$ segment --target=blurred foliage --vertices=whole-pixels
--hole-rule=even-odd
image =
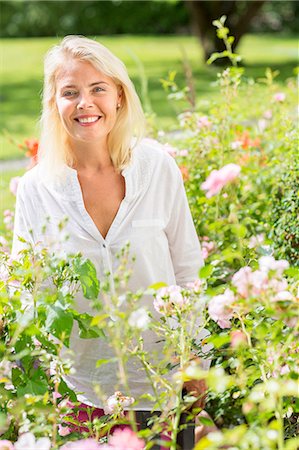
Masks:
[[[277,255],[285,257],[295,266],[299,266],[299,168],[298,157],[282,171],[281,177],[274,192],[274,199],[273,206],[271,211],[274,225],[273,232],[273,239],[277,249]]]
[[[171,0],[165,1],[83,1],[30,1],[26,0],[8,1],[1,0],[1,26],[0,37],[60,36],[70,34],[102,35],[113,34],[171,34],[175,33],[184,34],[190,32],[189,15],[184,1],[175,1]],[[289,31],[297,31],[299,21],[299,3],[295,1],[269,1],[264,4],[258,16],[253,22],[251,31],[265,32],[270,31],[280,32],[284,30]],[[243,2],[238,2],[241,8]]]

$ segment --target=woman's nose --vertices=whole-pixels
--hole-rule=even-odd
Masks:
[[[79,97],[77,107],[79,109],[85,109],[93,106],[92,100],[89,94],[87,94],[82,93]]]

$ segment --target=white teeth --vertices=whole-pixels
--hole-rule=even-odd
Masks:
[[[92,123],[97,121],[99,117],[95,116],[94,117],[78,118],[78,121],[81,123]]]

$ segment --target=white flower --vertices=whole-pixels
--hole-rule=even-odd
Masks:
[[[36,440],[34,434],[30,432],[21,435],[18,440],[15,444],[15,450],[50,450],[51,446],[51,442],[49,438],[46,437],[40,438]]]
[[[274,299],[274,300],[279,301],[293,300],[293,298],[292,294],[288,291],[283,290],[283,291],[278,292]]]
[[[147,311],[144,307],[142,307],[137,310],[132,312],[129,318],[129,325],[138,329],[143,330],[147,329],[150,323],[150,318]]]
[[[272,256],[262,256],[259,260],[259,265],[261,270],[263,270],[267,272],[271,270],[276,271],[281,276],[284,271],[284,270],[288,269],[289,265],[288,261],[284,260],[277,260]]]
[[[250,240],[249,241],[248,247],[250,248],[254,248],[259,246],[260,245],[264,242],[264,234],[259,234],[255,236],[251,236]]]
[[[190,302],[188,298],[184,295],[180,286],[174,285],[169,285],[171,286],[164,287],[159,290],[154,300],[154,307],[156,311],[162,314],[171,314],[178,310],[183,309],[188,306]]]
[[[117,413],[122,415],[123,414],[123,410],[131,405],[136,400],[132,397],[128,397],[123,395],[121,392],[117,391],[111,396],[107,399],[106,405],[104,409],[105,414],[115,414]]]

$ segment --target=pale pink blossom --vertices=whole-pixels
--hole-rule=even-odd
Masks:
[[[186,287],[191,290],[196,294],[200,293],[202,289],[203,283],[204,282],[200,279],[197,279],[192,282],[187,283]]]
[[[202,244],[202,253],[203,259],[207,259],[207,258],[215,249],[215,243],[212,241],[203,241]]]
[[[148,312],[145,307],[140,307],[140,308],[134,311],[130,314],[129,320],[129,324],[131,327],[136,328],[142,330],[148,329],[149,326],[151,321]]]
[[[128,427],[121,429],[116,429],[112,436],[108,440],[109,447],[114,450],[143,450],[145,446],[145,442],[141,439]]]
[[[251,285],[252,269],[247,266],[242,268],[233,275],[232,280],[232,284],[237,288],[237,292],[243,297],[245,298],[249,296],[250,289]]]
[[[275,271],[278,275],[282,275],[282,274],[285,270],[289,268],[289,264],[288,261],[284,260],[277,260],[272,256],[262,256],[259,260],[259,265],[261,270],[263,270],[267,272],[271,271]]]
[[[233,141],[231,144],[231,148],[234,150],[238,150],[238,149],[242,148],[242,145],[244,143],[240,140],[236,140],[237,141]]]
[[[177,309],[183,309],[188,303],[188,298],[182,294],[182,287],[175,285],[170,286],[161,288],[157,293],[154,302],[154,307],[156,311],[162,314],[169,314],[173,313]]]
[[[183,113],[182,113],[178,115],[178,119],[181,127],[183,127],[187,125],[190,121],[192,118],[192,113],[188,111]]]
[[[283,102],[286,98],[286,97],[285,93],[281,92],[277,92],[279,93],[274,94],[273,99],[274,101],[279,102]]]
[[[172,157],[176,157],[178,153],[178,150],[174,147],[168,143],[165,143],[164,146],[163,146],[167,153],[171,155]]]
[[[268,124],[266,120],[264,119],[260,119],[258,122],[258,126],[259,130],[261,133],[266,129]]]
[[[280,370],[280,374],[283,375],[288,374],[290,371],[289,366],[286,364],[282,366]]]
[[[9,253],[10,251],[10,250],[7,240],[2,236],[0,236],[0,250],[4,252],[5,253]]]
[[[226,289],[224,293],[216,296],[211,299],[208,305],[208,311],[211,318],[222,328],[230,328],[231,326],[230,320],[233,316],[233,311],[231,307],[232,303],[235,301],[234,294],[230,289]]]
[[[53,393],[53,397],[54,399],[58,399],[62,397],[62,395],[58,392],[54,391]],[[36,344],[35,344],[36,346],[38,345]],[[40,346],[40,343],[39,344]]]
[[[264,235],[263,233],[255,236],[251,236],[250,240],[249,241],[248,247],[251,248],[255,248],[262,244],[264,241]]]
[[[5,283],[8,281],[9,277],[9,272],[6,265],[4,263],[0,262],[0,281],[1,281]]]
[[[271,110],[266,110],[263,115],[265,119],[271,120],[269,119],[271,119],[273,115]]]
[[[5,440],[0,440],[0,450],[14,450],[14,446],[11,441]]]
[[[230,163],[218,170],[213,170],[204,183],[202,183],[201,188],[207,191],[206,197],[209,198],[219,193],[223,187],[237,178],[241,170],[240,166]]]
[[[7,209],[3,212],[4,217],[3,221],[7,230],[12,230],[13,228],[13,222],[14,214],[11,210]]]
[[[180,150],[178,154],[180,155],[178,156],[184,157],[188,156],[189,152],[189,150],[187,149],[182,149],[184,150]]]
[[[72,442],[69,442],[64,445],[59,449],[61,450],[101,450],[105,447],[96,442],[95,440],[90,438],[91,439],[84,439]]]
[[[269,285],[269,281],[267,273],[265,271],[257,270],[252,273],[251,278],[251,293],[253,296],[257,296],[266,291]]]
[[[50,439],[46,437],[40,438],[36,440],[34,434],[30,432],[26,432],[20,436],[15,444],[14,443],[15,450],[50,450],[51,447],[51,443]]]
[[[117,391],[111,396],[107,399],[104,409],[105,414],[124,414],[124,409],[130,407],[134,402],[135,401],[133,397],[128,397],[123,395],[121,392]]]
[[[16,177],[11,178],[10,182],[9,187],[11,193],[16,196],[18,187],[19,181],[21,177],[18,176]]]
[[[275,295],[274,300],[277,301],[284,301],[293,300],[293,295],[288,291],[282,290]]]
[[[58,434],[63,437],[69,435],[71,433],[71,429],[67,426],[62,426],[60,423],[58,426]]]
[[[240,330],[235,330],[230,333],[231,340],[231,346],[232,348],[236,348],[239,347],[239,346],[247,343],[247,339],[245,334]]]
[[[201,116],[203,117],[199,117],[197,121],[197,125],[199,129],[206,128],[210,128],[212,124],[212,123],[208,118],[207,116]]]

